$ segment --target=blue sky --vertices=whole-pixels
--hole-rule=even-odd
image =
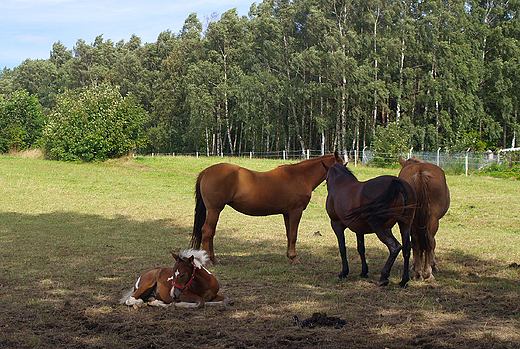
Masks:
[[[252,2],[260,3],[260,0],[162,0],[158,1],[122,0],[103,1],[99,0],[0,0],[0,69],[16,67],[26,59],[48,59],[54,43],[60,41],[70,50],[80,38],[90,45],[98,35],[103,35],[103,39],[117,42],[123,39],[126,43],[133,34],[141,38],[143,43],[156,41],[160,32],[170,29],[173,33],[178,33],[189,14],[195,12],[202,23],[215,12],[219,15],[235,7],[239,16],[247,15]]]

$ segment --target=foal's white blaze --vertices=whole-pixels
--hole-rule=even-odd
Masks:
[[[166,280],[169,281],[170,281],[174,279],[173,275],[172,277],[170,277]]]
[[[180,274],[179,270],[176,270],[174,274],[175,278],[176,277]]]

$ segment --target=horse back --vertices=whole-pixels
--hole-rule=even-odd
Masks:
[[[443,217],[449,208],[450,202],[450,196],[444,172],[441,168],[433,164],[424,162],[415,162],[402,168],[398,176],[411,184],[415,191],[417,196],[417,200],[419,204],[423,209],[428,211],[427,215],[434,219],[439,219]]]

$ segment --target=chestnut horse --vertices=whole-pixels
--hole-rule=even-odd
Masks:
[[[364,234],[373,233],[388,247],[390,254],[382,270],[379,285],[384,286],[389,283],[388,277],[397,256],[402,248],[404,260],[404,267],[402,279],[399,285],[404,288],[409,280],[409,262],[411,246],[410,237],[410,232],[415,210],[416,200],[415,192],[409,183],[397,177],[387,175],[377,177],[361,183],[346,166],[334,165],[328,169],[327,184],[328,194],[326,204],[326,209],[331,221],[331,225],[337,237],[342,263],[342,271],[337,278],[343,279],[349,274],[349,270],[346,252],[344,229],[348,228],[357,234],[357,250],[361,258],[362,266],[360,277],[367,278],[368,268],[365,256]],[[392,228],[397,221],[399,226],[402,240],[402,246],[392,234]]]
[[[214,251],[213,239],[220,212],[224,209],[226,204],[238,211],[245,214],[255,216],[263,216],[277,214],[283,214],[287,238],[287,256],[292,264],[300,264],[296,256],[295,248],[298,226],[303,212],[310,201],[312,192],[325,178],[327,174],[323,167],[322,163],[330,167],[335,163],[343,164],[343,160],[337,153],[331,154],[303,161],[299,163],[280,166],[272,170],[265,172],[252,171],[236,165],[225,163],[216,164],[207,168],[200,173],[196,182],[196,201],[192,244],[192,248],[200,248],[201,242],[203,250],[207,251],[213,264],[218,264]]]
[[[173,253],[172,254],[176,262],[173,268],[169,267],[156,267],[143,274],[137,281],[133,289],[122,298],[120,302],[130,306],[139,307],[146,301],[150,305],[167,307],[174,303],[176,306],[192,308],[204,305],[212,305],[210,306],[229,304],[229,299],[217,294],[219,290],[219,285],[217,279],[202,265],[207,262],[208,258],[205,251],[196,251],[191,249],[182,251],[178,256]]]
[[[439,224],[439,219],[443,217],[448,210],[450,205],[450,194],[446,181],[445,174],[441,168],[433,164],[422,161],[416,158],[411,158],[405,161],[399,156],[399,161],[402,166],[399,177],[410,183],[416,192],[418,204],[411,232],[411,238],[413,254],[413,269],[416,279],[423,277],[425,281],[433,279],[433,272],[439,271],[436,265],[434,249],[436,245],[435,236],[438,230]]]

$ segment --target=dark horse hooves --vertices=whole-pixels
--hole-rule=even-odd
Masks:
[[[382,286],[387,286],[389,284],[389,280],[380,280],[379,283],[380,288]]]

